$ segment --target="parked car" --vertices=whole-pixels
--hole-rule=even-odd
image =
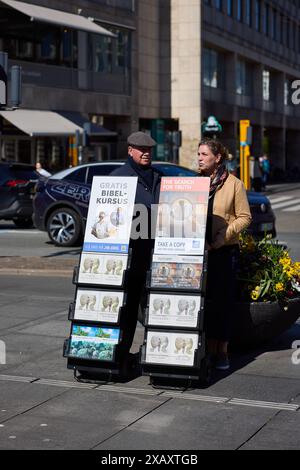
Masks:
[[[35,170],[35,166],[12,162],[0,162],[0,219],[9,220],[13,220],[16,226],[22,228],[27,228],[33,225],[32,219],[33,209],[32,201],[34,193],[34,189],[38,179],[38,175]]]
[[[92,181],[94,176],[106,176],[125,163],[120,161],[104,162],[82,165],[77,167],[64,170],[43,181],[38,182],[34,199],[34,222],[37,228],[48,232],[50,238],[57,246],[74,246],[82,240],[87,214]],[[248,191],[248,197],[253,217],[253,221],[248,231],[256,236],[263,236],[265,232],[276,235],[275,226],[275,217],[270,202],[266,196]],[[153,162],[153,166],[164,176],[197,176],[196,172],[171,163],[161,162]]]

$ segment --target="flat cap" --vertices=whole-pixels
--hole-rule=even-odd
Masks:
[[[151,138],[151,136],[143,132],[139,131],[139,132],[132,133],[128,138],[127,141],[128,145],[139,147],[153,147],[157,145],[156,141],[155,140]]]

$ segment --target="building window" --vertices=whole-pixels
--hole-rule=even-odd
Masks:
[[[233,7],[232,0],[227,0],[227,12],[228,16],[233,16]]]
[[[289,49],[291,47],[290,36],[290,22],[287,18],[286,23],[286,45]]]
[[[112,73],[112,38],[98,35],[93,35],[94,45],[94,56],[92,60],[93,66],[93,70],[96,72],[101,72]]]
[[[264,9],[264,17],[263,30],[264,34],[268,36],[269,34],[269,5],[267,4],[265,4]]]
[[[289,105],[290,87],[290,82],[287,78],[284,83],[284,105],[287,106]]]
[[[243,21],[243,0],[237,0],[237,20],[241,22]]]
[[[246,0],[246,18],[245,20],[247,25],[251,27],[252,23],[252,0]]]
[[[203,59],[203,85],[213,88],[223,88],[223,80],[224,74],[223,72],[224,68],[224,64],[223,55],[212,49],[204,48]]]
[[[277,23],[276,25],[277,19],[277,14],[276,10],[271,9],[270,13],[271,27],[271,36],[273,40],[276,40],[277,38]]]
[[[245,61],[243,60],[238,60],[237,62],[236,73],[236,93],[240,95],[244,95],[251,96],[252,94],[252,74],[250,65]]]
[[[222,0],[215,0],[215,5],[218,10],[222,11]]]
[[[263,70],[263,78],[262,76],[263,84],[263,100],[266,101],[270,101],[270,71],[266,70]]]
[[[280,18],[280,43],[283,44],[284,44],[284,17],[281,13]]]
[[[258,31],[262,30],[261,29],[261,4],[260,0],[256,0],[255,3],[255,29]]]

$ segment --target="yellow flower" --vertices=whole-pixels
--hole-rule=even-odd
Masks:
[[[282,292],[284,290],[284,286],[283,283],[277,283],[275,287],[276,291],[278,292]]]
[[[257,300],[259,296],[259,292],[255,290],[254,290],[251,292],[251,296],[252,300]]]

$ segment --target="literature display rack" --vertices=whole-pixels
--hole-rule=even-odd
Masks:
[[[149,376],[153,386],[170,385],[174,380],[181,383],[188,382],[209,382],[210,368],[206,355],[204,324],[204,302],[207,267],[206,263],[207,255],[204,248],[210,178],[167,177],[162,179],[156,230],[156,238],[151,267],[147,277],[148,302],[144,314],[145,337],[140,352],[142,374]]]
[[[67,359],[67,367],[74,370],[74,375],[77,380],[83,378],[91,376],[108,380],[115,375],[122,375],[122,334],[127,314],[126,293],[131,256],[129,248],[129,241],[136,188],[137,178],[115,177],[94,177],[91,193],[83,247],[78,266],[74,268],[73,283],[76,287],[74,302],[70,304],[68,317],[71,322],[70,337],[64,341],[64,355]]]

